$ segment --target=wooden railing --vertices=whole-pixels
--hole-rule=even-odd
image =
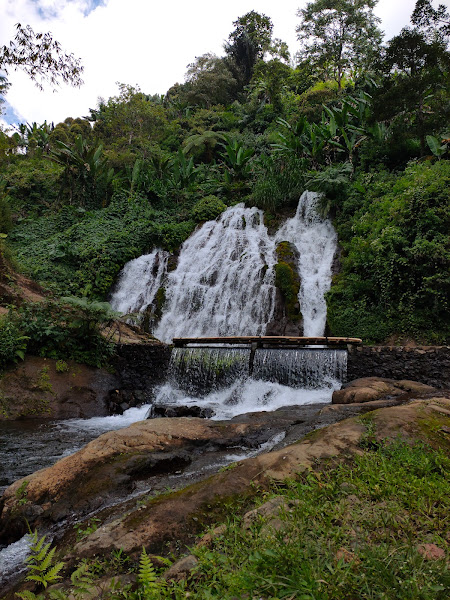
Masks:
[[[173,343],[175,347],[183,347],[187,345],[196,344],[206,345],[211,344],[246,345],[260,347],[298,347],[311,346],[344,347],[348,345],[362,345],[362,340],[358,338],[344,337],[303,337],[281,336],[228,336],[224,337],[173,338]]]

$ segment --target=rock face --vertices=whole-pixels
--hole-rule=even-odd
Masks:
[[[125,499],[139,484],[157,475],[179,472],[190,463],[199,452],[223,451],[228,448],[253,447],[265,442],[274,433],[265,423],[224,423],[193,418],[173,418],[148,420],[136,423],[127,428],[102,435],[74,454],[11,485],[0,500],[0,543],[13,541],[26,532],[26,519],[31,527],[45,527],[62,520],[73,514],[83,515],[119,499]]]
[[[434,347],[373,346],[360,346],[349,348],[347,371],[347,379],[351,380],[371,376],[394,379],[419,381],[437,388],[445,388],[450,387],[450,346]]]
[[[344,385],[342,389],[333,392],[332,401],[333,404],[348,404],[370,402],[383,399],[388,399],[398,397],[411,392],[417,396],[436,392],[435,388],[418,382],[405,380],[397,381],[390,379],[384,379],[376,377],[367,377],[355,380]]]
[[[172,542],[179,548],[183,542],[193,543],[197,530],[209,522],[215,510],[237,495],[251,494],[255,486],[262,490],[277,482],[295,478],[298,473],[314,465],[317,460],[360,452],[359,443],[366,430],[364,425],[357,419],[352,418],[319,430],[301,441],[276,451],[238,462],[233,468],[217,474],[204,481],[188,487],[180,492],[147,503],[121,517],[111,519],[90,536],[76,544],[74,554],[78,557],[107,553],[116,548],[123,548],[126,553],[138,553],[143,545],[151,552],[159,553],[163,544]],[[377,439],[396,438],[400,434],[407,438],[430,440],[427,431],[423,426],[430,418],[443,425],[450,423],[450,399],[440,398],[412,401],[406,405],[380,409],[372,413]]]
[[[86,418],[111,414],[114,401],[115,390],[119,385],[118,378],[105,370],[78,364],[72,361],[59,361],[37,357],[27,356],[24,362],[19,364],[12,370],[6,372],[0,380],[0,420],[11,420],[21,418],[51,418],[55,419]]]
[[[153,398],[153,388],[165,380],[169,364],[171,352],[171,347],[159,342],[155,344],[117,344],[117,356],[113,362],[120,381],[120,389],[117,400],[118,405],[125,403],[130,406],[134,406],[144,403],[150,403]]]
[[[298,252],[295,246],[286,241],[278,244],[276,250],[278,261],[275,267],[275,280],[276,290],[274,311],[272,320],[267,326],[265,335],[288,336],[301,336],[303,333],[303,325],[298,298],[298,294],[300,287],[300,281],[298,273]]]
[[[27,356],[23,362],[6,372],[0,380],[0,420],[11,420],[29,418],[48,418],[55,419],[86,418],[116,414],[121,414],[128,408],[151,402],[154,386],[163,381],[166,375],[171,353],[170,347],[156,341],[147,341],[148,336],[141,339],[137,333],[133,338],[130,332],[125,332],[123,336],[127,343],[117,343],[117,356],[114,358],[115,373],[69,361],[59,361],[39,357]]]

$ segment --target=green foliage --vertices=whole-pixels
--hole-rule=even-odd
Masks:
[[[155,600],[161,597],[160,596],[161,582],[157,580],[156,572],[152,563],[143,546],[140,558],[138,577],[138,582],[140,587],[137,596],[139,600]]]
[[[8,315],[0,316],[0,372],[7,366],[16,362],[24,359],[25,354],[29,337],[25,335],[23,330],[19,323]]]
[[[80,540],[88,536],[96,531],[101,520],[96,518],[92,518],[86,523],[75,523],[73,527],[77,534],[77,539]]]
[[[117,315],[107,303],[89,301],[85,298],[69,298],[58,301],[49,300],[42,302],[25,304],[11,317],[26,335],[28,340],[28,351],[38,355],[56,359],[69,359],[99,367],[105,365],[114,352],[114,346],[105,336],[112,321]]]
[[[27,496],[28,492],[27,489],[29,482],[28,480],[24,480],[15,493],[19,505],[25,505],[28,500],[27,501]]]
[[[218,217],[227,207],[218,197],[213,195],[210,195],[203,198],[197,202],[194,206],[192,210],[192,215],[196,222],[200,222],[205,221],[212,220]]]
[[[374,451],[366,452],[346,463],[331,464],[303,472],[293,481],[274,491],[272,498],[283,502],[279,512],[259,519],[250,527],[243,527],[240,518],[230,515],[226,532],[214,538],[212,548],[201,547],[193,550],[199,561],[191,581],[186,584],[171,584],[171,598],[216,599],[230,599],[235,597],[338,600],[385,598],[431,600],[444,600],[450,582],[445,560],[425,561],[417,550],[419,545],[433,542],[443,549],[448,548],[444,518],[449,508],[449,487],[446,472],[450,466],[448,457],[444,453],[419,444],[412,446],[399,440],[390,444],[381,442]]]
[[[447,139],[443,144],[434,136],[427,135],[426,140],[428,145],[433,154],[439,159],[440,159],[445,155],[448,150],[449,143]]]
[[[372,13],[377,0],[368,0],[356,2],[349,0],[315,0],[307,3],[306,7],[297,11],[302,23],[297,27],[298,38],[301,44],[300,58],[310,61],[324,79],[334,79],[341,89],[343,78],[347,75],[354,75],[368,69],[381,45],[382,34],[377,25],[381,20]]]
[[[448,244],[448,232],[450,224],[449,201],[450,162],[442,160],[433,164],[425,163],[412,165],[399,177],[389,176],[385,173],[372,176],[361,176],[355,184],[354,191],[341,206],[336,221],[339,236],[344,250],[341,273],[336,277],[327,298],[329,323],[334,335],[357,335],[368,341],[382,342],[391,335],[398,334],[433,343],[448,342],[450,331],[448,300],[450,293],[450,250]]]
[[[255,182],[252,191],[252,200],[255,205],[265,210],[275,212],[287,206],[293,205],[298,202],[299,197],[305,189],[305,169],[306,165],[304,160],[295,156],[293,153],[284,155],[260,156],[254,163]]]
[[[69,204],[73,204],[87,208],[94,208],[107,205],[110,186],[114,173],[114,169],[110,167],[107,160],[103,155],[103,145],[89,147],[87,142],[82,136],[78,134],[72,147],[60,141],[56,141],[56,149],[51,151],[51,159],[65,168],[62,174],[62,191],[67,195]]]
[[[28,573],[26,579],[28,581],[32,581],[36,582],[41,586],[45,588],[50,584],[54,584],[57,580],[61,578],[60,572],[64,567],[64,563],[60,562],[54,562],[55,547],[51,549],[51,543],[45,543],[46,535],[39,538],[36,530],[31,537],[30,554],[26,560]],[[19,593],[18,598],[28,598]]]
[[[62,360],[58,360],[55,366],[56,372],[61,373],[65,373],[69,371],[69,367],[66,361]]]

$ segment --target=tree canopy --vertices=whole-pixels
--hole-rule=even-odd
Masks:
[[[335,79],[340,89],[344,76],[349,75],[358,75],[363,69],[368,67],[376,54],[381,43],[381,32],[378,26],[380,19],[373,14],[373,10],[378,0],[315,0],[297,12],[302,22],[297,28],[298,38],[301,44],[301,48],[298,55],[301,60],[307,60],[313,64],[319,73],[323,73],[326,79]]]

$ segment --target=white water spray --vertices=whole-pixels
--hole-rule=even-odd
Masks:
[[[163,278],[166,272],[169,253],[160,249],[156,249],[152,253],[141,256],[126,263],[120,274],[117,282],[111,295],[110,302],[112,308],[123,315],[127,314],[144,312],[150,304],[154,301],[156,294],[162,283]]]
[[[301,282],[299,297],[300,308],[303,318],[303,335],[310,337],[322,336],[325,330],[327,309],[324,294],[331,288],[332,264],[336,252],[337,240],[337,235],[330,220],[319,216],[316,208],[319,197],[315,192],[306,192],[302,193],[295,216],[287,221],[276,234],[277,242],[288,241],[295,245],[299,253],[298,270]]]
[[[207,222],[182,245],[177,269],[167,275],[165,311],[154,336],[168,343],[175,337],[188,337],[242,335],[263,335],[273,314],[275,293],[273,269],[275,262],[274,242],[269,236],[263,221],[263,212],[255,208],[245,208],[242,203],[226,210],[219,219]]]

